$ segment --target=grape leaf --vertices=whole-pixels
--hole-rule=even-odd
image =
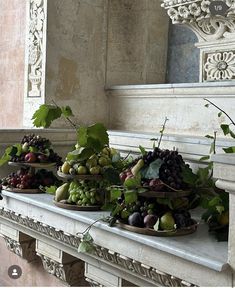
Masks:
[[[78,251],[78,252],[83,253],[90,253],[94,250],[94,246],[89,242],[83,241],[79,244]]]
[[[51,125],[52,121],[61,117],[62,112],[60,108],[53,105],[50,105],[44,104],[40,106],[38,110],[36,110],[32,117],[33,123],[35,127],[42,127],[47,128]]]
[[[209,104],[207,104],[203,105],[207,108],[209,107]]]
[[[161,159],[156,159],[156,160],[150,163],[147,167],[145,166],[140,170],[142,177],[148,179],[154,179],[159,178],[159,170],[163,162]]]
[[[223,131],[224,135],[230,134],[228,133],[230,132],[229,125],[225,124],[221,124],[220,126]]]
[[[88,137],[91,138],[98,140],[101,144],[103,146],[108,145],[109,143],[109,139],[108,135],[107,130],[103,124],[101,123],[97,123],[93,125],[88,127],[87,130]]]
[[[139,145],[139,147],[140,151],[143,156],[147,154],[147,152],[143,146]]]
[[[192,186],[195,186],[196,181],[198,180],[198,176],[197,175],[193,173],[191,168],[187,166],[182,166],[182,170],[181,175],[183,179],[184,182]]]
[[[124,186],[128,188],[135,188],[139,186],[140,186],[141,182],[141,176],[139,172],[136,176],[134,176],[131,178],[126,179],[124,183]]]
[[[111,188],[110,195],[110,200],[111,202],[117,199],[122,195],[122,191],[121,190],[117,188],[113,188],[112,190]]]
[[[205,137],[210,139],[214,139],[214,136],[208,135],[209,134],[205,135]]]
[[[221,117],[223,113],[221,112],[219,112],[218,115],[218,117]]]
[[[10,146],[6,148],[4,153],[0,160],[0,166],[4,165],[7,162],[11,159],[11,156],[15,156],[17,152],[17,148],[13,146]]]
[[[87,133],[87,129],[88,128],[84,127],[81,126],[77,131],[78,138],[78,142],[80,146],[85,147],[87,143],[87,139],[88,137]]]
[[[89,232],[87,232],[83,235],[83,239],[82,237],[83,241],[88,242],[93,242],[93,239]]]
[[[63,116],[65,117],[69,117],[74,116],[72,111],[70,107],[68,106],[64,106],[66,107],[61,107],[61,111]]]
[[[210,159],[210,156],[204,156],[200,158],[199,161],[205,161]]]
[[[224,148],[223,149],[226,154],[227,153],[235,153],[235,146],[230,146],[232,147]]]
[[[55,185],[49,187],[45,187],[45,191],[46,193],[54,195],[57,189],[57,186],[53,186]]]
[[[134,190],[127,190],[124,195],[125,199],[125,203],[128,204],[132,203],[137,201],[138,197],[137,192]]]

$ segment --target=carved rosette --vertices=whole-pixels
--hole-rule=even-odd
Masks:
[[[200,41],[209,41],[228,38],[235,37],[235,1],[231,0],[222,0],[229,8],[227,13],[225,17],[220,15],[213,16],[210,12],[209,7],[212,0],[169,0],[164,0],[162,6],[166,9],[168,14],[171,19],[173,24],[184,24],[190,27],[195,33]]]
[[[208,53],[205,55],[204,74],[204,80],[207,81],[231,80],[235,80],[235,50],[233,51],[226,51],[215,53]]]
[[[43,76],[44,78],[43,66],[45,62],[45,46],[46,46],[44,34],[46,33],[46,14],[45,12],[46,0],[29,0],[29,8],[28,31],[28,86],[27,97],[41,97],[42,93],[43,85]]]

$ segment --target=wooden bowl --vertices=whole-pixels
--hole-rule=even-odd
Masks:
[[[79,206],[75,204],[69,204],[58,202],[54,200],[53,201],[53,202],[57,207],[69,210],[84,211],[99,211],[101,207],[101,206],[96,205],[92,206]]]

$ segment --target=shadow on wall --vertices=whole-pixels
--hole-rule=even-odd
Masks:
[[[169,28],[168,51],[167,68],[167,72],[166,79],[167,83],[195,83],[199,82],[199,49],[195,47],[195,43],[198,41],[196,35],[188,28],[181,25],[176,25],[170,24]]]

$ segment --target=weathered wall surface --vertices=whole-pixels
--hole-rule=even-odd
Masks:
[[[97,121],[107,123],[107,115],[108,107],[104,89],[105,84],[106,54],[107,16],[107,0],[88,0],[84,1],[80,0],[50,0],[48,3],[48,21],[47,42],[46,85],[46,103],[55,100],[58,105],[70,105],[74,112],[78,116],[77,120],[81,123],[89,124]],[[64,121],[59,124],[65,126]]]
[[[16,128],[22,126],[24,82],[24,56],[25,34],[25,28],[26,0],[0,0],[0,61],[1,65],[0,72],[0,105],[1,109],[0,128]]]
[[[195,47],[195,43],[199,42],[195,34],[188,28],[182,25],[174,25],[170,24],[169,27],[168,55],[167,68],[166,83],[195,83],[199,82],[199,49]]]
[[[108,37],[107,73],[107,86],[123,84],[137,84],[160,83],[165,83],[166,61],[167,56],[168,26],[168,17],[165,11],[160,6],[159,0],[109,0]]]

